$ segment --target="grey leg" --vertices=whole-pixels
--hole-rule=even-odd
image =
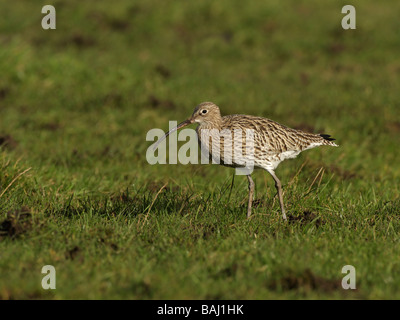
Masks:
[[[251,175],[247,175],[248,180],[249,184],[249,198],[248,203],[247,218],[250,218],[251,214],[252,204],[254,192],[254,188],[255,186],[254,182],[251,177]]]
[[[273,171],[272,170],[268,170],[269,173],[271,174],[275,181],[275,186],[277,190],[280,204],[283,220],[287,220],[286,216],[285,211],[283,200],[282,186],[280,181]]]

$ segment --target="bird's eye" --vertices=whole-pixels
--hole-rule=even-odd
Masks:
[[[209,111],[205,109],[204,109],[200,112],[203,114],[205,114]]]

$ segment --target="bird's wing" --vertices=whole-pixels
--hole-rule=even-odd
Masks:
[[[223,117],[223,129],[228,129],[232,130],[239,129],[243,131],[247,130],[253,130],[255,148],[267,153],[274,154],[290,151],[300,151],[311,148],[315,146],[326,144],[324,141],[329,142],[322,136],[317,134],[307,133],[300,130],[293,129],[280,124],[272,120],[266,118],[244,115],[230,115]]]

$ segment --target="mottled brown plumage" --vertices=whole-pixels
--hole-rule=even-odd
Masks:
[[[282,186],[274,171],[282,160],[296,157],[302,151],[323,145],[337,146],[329,135],[308,133],[287,127],[269,119],[255,116],[237,114],[221,116],[219,107],[211,102],[205,102],[198,105],[189,119],[181,123],[165,135],[159,142],[173,132],[187,125],[197,122],[199,125],[196,130],[202,150],[208,153],[216,162],[226,166],[238,168],[239,167],[245,168],[247,163],[252,163],[255,169],[266,169],[274,179],[279,198],[283,218],[286,220],[285,208],[283,203]],[[250,217],[254,190],[254,183],[250,174],[246,174],[249,182],[249,198],[247,216]],[[251,139],[247,139],[250,135]]]

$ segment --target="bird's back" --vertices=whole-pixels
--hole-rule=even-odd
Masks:
[[[266,118],[247,115],[234,114],[222,117],[222,129],[227,129],[231,130],[238,129],[244,130],[248,129],[253,130],[255,137],[255,144],[271,152],[280,153],[287,151],[301,151],[307,149],[312,145],[326,145],[337,146],[328,135],[314,134],[295,129],[293,129]]]
[[[266,118],[247,115],[234,114],[222,117],[222,130],[227,129],[232,131],[237,130],[242,130],[244,136],[246,130],[252,130],[254,142],[254,150],[256,167],[275,169],[282,160],[296,157],[301,151],[322,145],[338,146],[332,140],[329,135],[308,133],[299,130],[293,129]]]

